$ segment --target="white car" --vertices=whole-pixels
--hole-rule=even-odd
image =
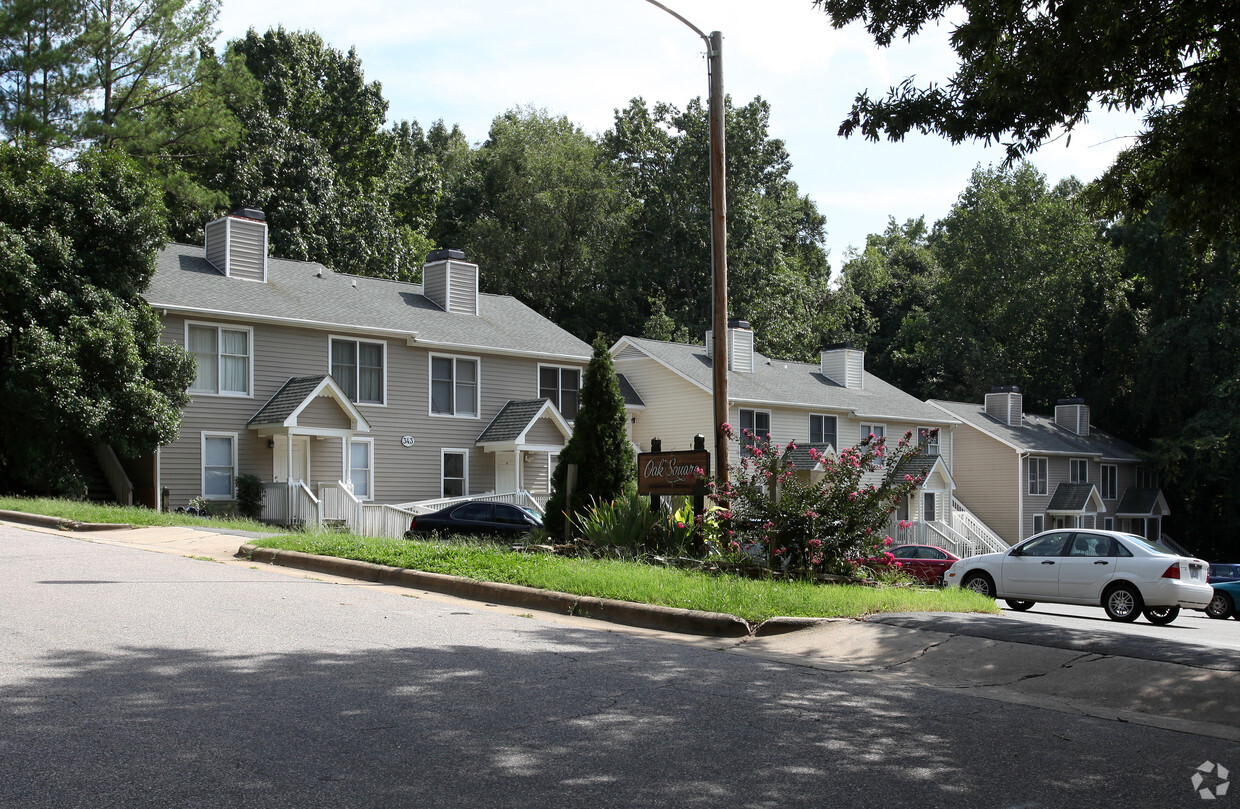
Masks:
[[[1102,606],[1111,620],[1131,622],[1141,613],[1155,625],[1173,622],[1182,608],[1204,610],[1213,597],[1213,588],[1207,583],[1208,565],[1203,560],[1178,556],[1135,535],[1106,530],[1058,529],[1037,534],[1005,551],[968,557],[955,563],[944,576],[947,585],[965,587],[992,598],[1003,598],[1013,610],[1027,610],[1038,602]]]

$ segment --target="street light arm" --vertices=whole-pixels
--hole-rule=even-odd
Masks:
[[[713,55],[710,37],[703,32],[681,15],[675,11],[669,8],[657,0],[648,0],[646,1],[663,10],[682,22],[704,40],[708,49],[708,56]]]

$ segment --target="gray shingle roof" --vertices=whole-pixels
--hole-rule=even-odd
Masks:
[[[1160,493],[1160,489],[1149,489],[1127,488],[1116,509],[1116,514],[1129,516],[1142,515],[1157,515],[1155,510]]]
[[[814,449],[818,453],[829,453],[834,456],[834,449],[830,444],[824,443],[813,444],[806,443],[804,444],[796,444],[795,448],[785,453],[785,458],[793,463],[793,468],[799,471],[812,471],[820,461],[815,461],[810,454],[810,448]]]
[[[1046,512],[1056,511],[1073,512],[1082,511],[1089,502],[1091,493],[1095,488],[1093,484],[1085,483],[1071,483],[1063,482],[1058,485],[1054,494],[1046,507]]]
[[[982,404],[932,400],[936,404],[966,423],[1026,451],[1050,454],[1077,455],[1097,455],[1105,459],[1139,461],[1140,457],[1137,449],[1121,439],[1091,427],[1090,436],[1080,436],[1065,428],[1057,426],[1051,417],[1025,413],[1019,426],[1011,427],[986,414]]]
[[[514,441],[527,429],[549,400],[545,399],[533,399],[535,400],[508,401],[477,439],[477,443],[507,442]]]
[[[819,365],[771,359],[755,351],[753,373],[731,372],[728,376],[728,393],[731,400],[745,404],[763,404],[810,407],[847,411],[858,416],[933,424],[955,423],[954,419],[934,407],[866,372],[863,389],[850,389],[821,375]],[[623,338],[655,359],[674,369],[709,391],[712,384],[712,361],[703,346],[627,337]]]
[[[616,373],[620,391],[626,406],[644,407],[645,403],[627,378],[622,374]]]
[[[247,424],[264,424],[283,423],[315,390],[328,375],[322,375],[289,378],[281,387],[254,415]]]
[[[423,295],[422,285],[336,273],[317,263],[268,258],[268,282],[262,283],[225,277],[206,262],[202,246],[170,244],[159,255],[157,269],[145,297],[153,307],[181,311],[224,314],[232,317],[314,324],[360,332],[416,334],[419,342],[496,350],[588,361],[592,352],[591,347],[510,296],[480,294],[478,317],[446,313]]]

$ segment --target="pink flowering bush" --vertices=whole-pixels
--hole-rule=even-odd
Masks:
[[[826,475],[815,483],[797,474],[790,456],[796,445],[781,446],[743,430],[740,464],[732,466],[728,484],[711,490],[711,499],[719,505],[721,542],[733,550],[760,545],[772,567],[795,572],[852,572],[860,560],[883,556],[892,542],[886,531],[897,505],[924,481],[907,463],[921,452],[909,431],[891,448],[884,437],[868,436],[855,447],[844,448],[833,459],[810,448],[810,457],[824,466]]]

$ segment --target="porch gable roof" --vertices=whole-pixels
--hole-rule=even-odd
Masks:
[[[1161,490],[1157,489],[1143,489],[1132,487],[1125,491],[1116,509],[1116,516],[1126,518],[1148,518],[1165,516],[1169,514],[1169,508]]]
[[[320,396],[332,399],[350,421],[351,429],[356,432],[369,432],[370,425],[331,376],[326,373],[313,376],[291,377],[281,387],[251,418],[246,424],[250,429],[298,427],[298,417],[310,402]]]
[[[519,446],[526,444],[528,431],[541,419],[546,418],[558,429],[566,441],[571,435],[571,428],[565,419],[548,399],[535,399],[531,400],[508,401],[500,411],[477,438],[475,444],[480,447]]]
[[[1096,486],[1090,483],[1070,483],[1064,482],[1059,484],[1045,510],[1049,514],[1067,514],[1076,515],[1104,511],[1105,507]]]

